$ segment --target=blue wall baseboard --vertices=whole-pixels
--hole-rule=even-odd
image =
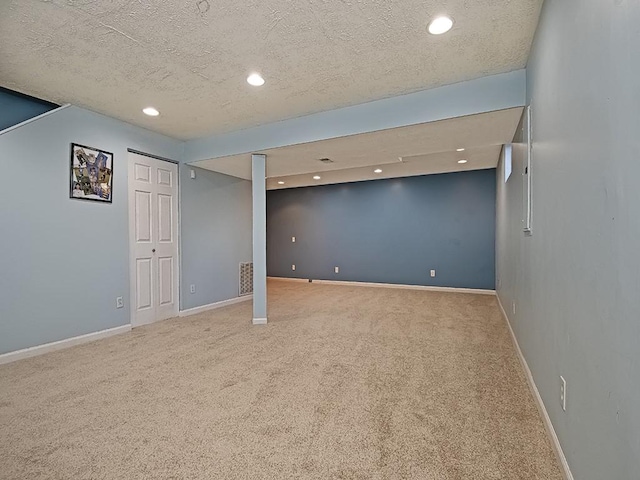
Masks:
[[[495,246],[496,170],[484,170],[269,191],[267,195],[267,267],[269,276],[299,278],[487,289],[495,289]],[[436,270],[436,278],[429,277],[432,269]],[[333,271],[339,266],[339,274]]]

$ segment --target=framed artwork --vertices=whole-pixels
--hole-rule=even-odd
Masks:
[[[113,162],[113,154],[109,152],[95,148],[72,143],[71,148],[70,175],[70,197],[76,199],[89,200],[110,203],[112,202]]]

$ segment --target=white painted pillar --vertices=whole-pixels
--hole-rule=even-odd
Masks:
[[[266,246],[266,155],[260,154],[252,154],[252,188],[253,210],[252,222],[253,230],[253,323],[255,325],[267,323]]]

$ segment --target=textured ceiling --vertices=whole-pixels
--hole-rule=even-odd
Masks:
[[[523,110],[519,107],[509,109],[343,137],[271,149],[260,152],[267,155],[267,189],[273,189],[376,179],[491,168],[496,166],[502,145],[512,141]],[[251,154],[242,154],[194,162],[192,165],[249,180],[251,179]],[[372,171],[378,166],[384,171],[379,175]],[[321,158],[329,158],[333,163],[321,163]],[[322,175],[320,182],[311,178],[316,174]],[[459,159],[468,159],[467,164],[457,164]],[[457,148],[465,148],[465,152],[456,152]],[[278,185],[277,181],[286,181],[284,186]]]
[[[524,67],[543,0],[220,0],[157,1],[145,0],[0,0],[0,85],[54,102],[76,104],[181,139],[201,137],[425,89]],[[432,16],[445,12],[455,19],[454,29],[443,37],[426,34],[426,24]],[[249,87],[244,78],[253,70],[261,71],[268,82],[261,88]],[[140,109],[152,104],[162,112],[159,118],[145,118]]]

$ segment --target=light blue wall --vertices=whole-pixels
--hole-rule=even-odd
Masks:
[[[239,292],[239,263],[252,260],[252,230],[251,182],[233,177],[185,165],[180,165],[181,194],[181,227],[182,281],[181,287],[182,309],[187,309],[237,297]],[[192,284],[196,286],[196,292],[192,295],[189,288]],[[196,179],[189,178],[192,168],[196,173]]]
[[[489,289],[494,289],[495,205],[495,169],[475,171],[270,191],[267,196],[267,267],[270,276]],[[436,269],[436,278],[429,276],[430,269]],[[340,267],[340,274],[334,274],[334,266]],[[296,264],[296,272],[291,270],[291,264]],[[291,236],[296,236],[296,242],[292,244]]]
[[[0,131],[58,107],[57,105],[2,88],[0,88]]]
[[[533,236],[522,235],[522,167],[525,151],[521,145],[514,149],[514,172],[506,185],[498,178],[498,260],[499,296],[507,311],[576,480],[638,479],[640,468],[640,237],[640,91],[638,80],[640,76],[640,3],[636,0],[545,0],[527,72],[528,93],[533,115]],[[560,407],[560,374],[566,378],[568,389],[566,413]],[[511,313],[512,302],[516,302],[516,314]]]
[[[183,151],[182,143],[131,125],[75,107],[69,107],[0,135],[0,159],[2,170],[0,177],[0,223],[2,230],[0,241],[0,353],[11,351],[123,325],[129,323],[129,294],[127,168],[127,147],[170,158],[180,159]],[[69,176],[70,146],[73,142],[104,149],[114,153],[113,204],[108,204],[69,199]],[[124,296],[125,308],[116,309],[116,296]]]
[[[262,323],[267,317],[267,283],[266,252],[266,156],[261,154],[254,154],[251,159],[252,165],[252,207],[253,217],[252,221],[253,263],[253,322]]]

